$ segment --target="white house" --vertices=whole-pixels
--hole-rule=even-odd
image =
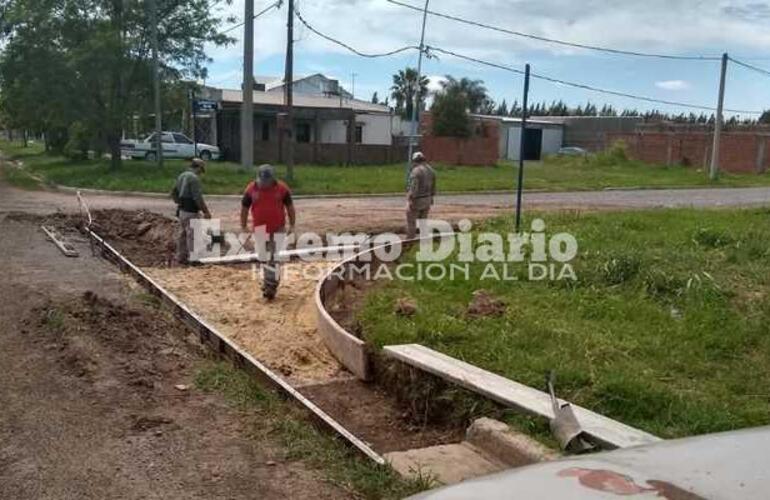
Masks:
[[[336,94],[322,90],[333,88],[333,81],[319,74],[294,81],[293,122],[295,161],[318,163],[384,163],[396,158],[393,136],[400,131],[400,119],[386,106],[347,97],[349,93],[337,87]],[[254,140],[256,161],[282,161],[285,152],[286,135],[278,132],[284,128],[285,112],[283,84],[280,79],[270,80],[266,77],[257,77],[253,95],[254,109]],[[202,118],[210,121],[212,142],[218,145],[228,160],[240,158],[240,112],[243,96],[241,89],[220,89],[206,86],[201,93],[204,98],[216,101],[218,109],[215,115]]]
[[[342,87],[337,79],[331,79],[322,74],[319,73],[308,76],[294,78],[292,89],[295,94],[323,96],[330,97],[341,97],[344,99],[353,99],[353,95]],[[257,86],[264,85],[264,91],[272,93],[275,92],[283,93],[285,85],[283,78],[273,77],[255,77],[255,82]]]

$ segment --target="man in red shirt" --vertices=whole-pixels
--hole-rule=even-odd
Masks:
[[[280,272],[276,258],[277,251],[276,236],[286,233],[286,216],[288,215],[289,223],[288,234],[293,232],[296,217],[290,190],[287,185],[275,178],[275,173],[272,166],[266,164],[259,167],[256,181],[251,181],[247,186],[242,199],[242,205],[240,218],[242,231],[249,232],[248,225],[248,217],[250,211],[252,219],[252,231],[263,226],[267,236],[266,247],[268,254],[267,261],[263,263],[263,283],[262,287],[263,295],[267,300],[272,300],[276,294],[280,279]]]

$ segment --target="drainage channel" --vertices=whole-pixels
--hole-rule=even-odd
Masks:
[[[199,335],[200,341],[231,361],[237,366],[254,375],[262,381],[280,392],[307,410],[319,424],[339,436],[356,450],[376,463],[384,465],[386,460],[366,442],[358,437],[280,376],[234,343],[183,303],[130,261],[94,231],[87,229],[87,234],[94,245],[101,250],[102,255],[115,264],[124,272],[130,275],[152,294],[170,307],[174,314]],[[318,389],[306,388],[309,393],[319,393]]]

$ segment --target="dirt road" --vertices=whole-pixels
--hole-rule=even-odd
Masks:
[[[770,187],[758,188],[681,189],[596,191],[553,193],[524,193],[524,205],[527,210],[582,209],[587,210],[674,207],[701,207],[746,206],[770,204]],[[296,201],[299,230],[323,233],[327,231],[357,231],[398,230],[404,226],[404,202],[402,197],[303,198]],[[510,194],[438,195],[431,216],[454,221],[463,217],[483,218],[510,210],[515,198]],[[32,213],[49,213],[57,210],[70,211],[79,210],[74,194],[65,192],[23,191],[0,183],[0,211],[22,211]],[[108,195],[87,195],[92,208],[148,209],[169,216],[173,215],[173,203],[162,197]],[[236,228],[240,208],[238,196],[209,196],[208,200],[214,215],[223,219],[225,227]]]
[[[62,256],[51,243],[46,242],[35,221],[0,215],[0,273],[4,278],[0,283],[0,371],[3,375],[0,400],[0,499],[207,498],[344,498],[348,496],[306,468],[301,460],[284,460],[280,446],[267,439],[251,439],[253,421],[230,406],[219,395],[203,393],[193,386],[193,376],[205,357],[194,338],[185,338],[186,331],[176,322],[138,299],[136,286],[105,261],[91,257],[86,244],[80,244],[81,258],[72,259]]]

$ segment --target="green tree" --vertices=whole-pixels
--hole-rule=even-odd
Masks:
[[[65,143],[69,125],[76,121],[90,133],[94,142],[103,143],[110,152],[113,167],[120,166],[120,141],[123,131],[136,114],[144,108],[152,95],[150,53],[150,21],[147,2],[132,0],[7,0],[3,39],[5,49],[0,57],[0,86],[3,96],[2,105],[7,115],[20,110],[25,127],[46,132],[47,143],[61,134]],[[205,44],[222,45],[233,40],[218,32],[222,21],[216,13],[221,0],[157,0],[158,10],[159,53],[164,83],[169,84],[185,78],[205,77],[204,65],[209,61],[204,51]],[[34,109],[26,107],[34,101]],[[33,86],[24,88],[32,80]]]
[[[488,103],[490,100],[487,94],[487,90],[482,80],[464,77],[457,79],[450,75],[446,75],[445,80],[441,81],[441,87],[444,92],[459,93],[464,95],[468,106],[468,110],[472,113],[479,113],[489,108]]]
[[[498,106],[494,114],[500,116],[508,116],[509,111],[508,108],[507,103],[505,99],[503,99],[501,103]]]
[[[372,96],[371,101],[374,104],[379,104],[379,100],[378,93],[375,91]]]
[[[450,86],[443,89],[435,95],[431,110],[433,118],[432,129],[433,134],[439,136],[466,137],[470,136],[470,118],[468,112],[469,105],[467,96],[458,86]]]
[[[424,109],[425,104],[424,100],[428,93],[429,78],[421,76],[419,80],[419,91],[418,91],[417,74],[417,69],[408,67],[400,71],[392,76],[393,83],[390,89],[392,98],[396,104],[395,109],[398,114],[407,119],[411,119],[415,97],[415,93],[418,92],[419,109],[420,110]]]
[[[770,110],[765,110],[760,116],[757,121],[762,124],[770,124]]]

